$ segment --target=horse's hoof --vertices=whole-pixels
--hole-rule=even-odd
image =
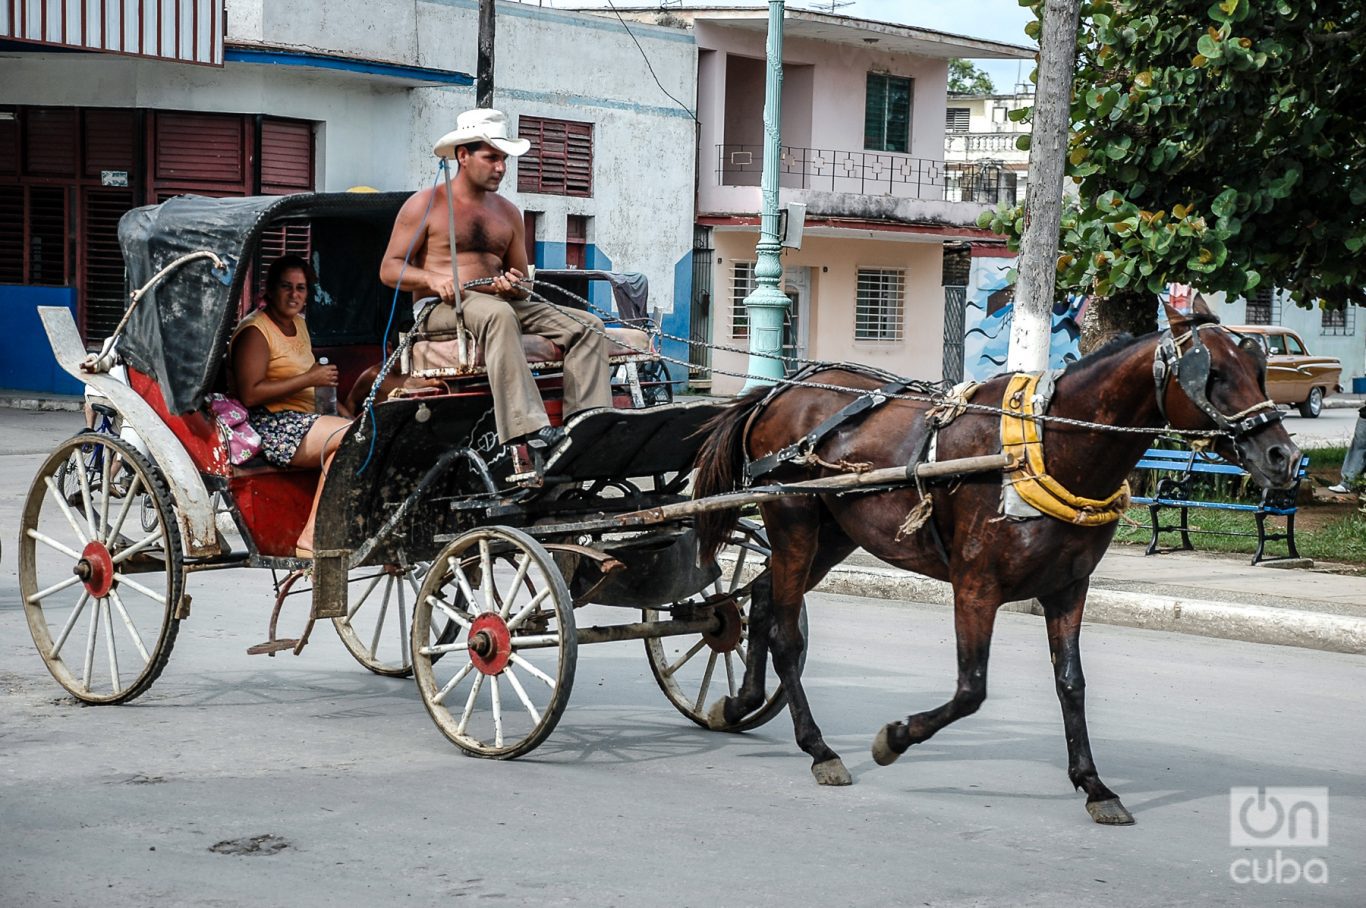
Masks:
[[[1131,813],[1126,809],[1118,798],[1100,801],[1088,802],[1086,806],[1095,823],[1105,825],[1126,826],[1135,824],[1135,820]]]
[[[839,786],[852,785],[852,778],[849,772],[839,757],[834,757],[827,760],[813,764],[812,772],[818,783],[822,785]]]
[[[873,758],[878,765],[885,766],[892,764],[901,756],[901,752],[895,751],[892,747],[890,741],[890,730],[893,726],[889,724],[882,727],[876,735],[871,748]]]
[[[728,698],[723,697],[713,703],[706,713],[706,721],[708,728],[712,730],[724,731],[731,727],[725,716],[725,708]]]

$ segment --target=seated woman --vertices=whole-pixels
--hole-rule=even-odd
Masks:
[[[301,313],[313,294],[315,277],[306,260],[289,254],[274,260],[267,273],[264,307],[248,315],[235,329],[230,346],[234,394],[249,408],[250,422],[262,438],[262,454],[273,466],[319,467],[322,472],[308,518],[297,540],[295,556],[312,558],[315,519],[324,478],[350,419],[316,413],[315,388],[337,386],[338,367],[318,363],[314,358],[309,333]]]

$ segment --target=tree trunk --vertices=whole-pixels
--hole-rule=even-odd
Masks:
[[[1123,333],[1139,336],[1153,332],[1157,327],[1157,299],[1148,291],[1121,291],[1108,298],[1092,298],[1087,305],[1083,318],[1079,343],[1080,353],[1084,356],[1097,349],[1113,338]]]
[[[1007,366],[1011,371],[1039,371],[1047,367],[1050,351],[1062,197],[1076,51],[1080,0],[1045,0],[1043,14],[1038,83],[1034,106],[1029,157],[1029,184],[1025,204],[1025,228],[1018,265],[1019,274],[1014,303]]]

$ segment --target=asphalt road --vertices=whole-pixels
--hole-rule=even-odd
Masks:
[[[71,424],[43,415],[18,420],[0,412],[0,517],[6,528],[0,572],[0,905],[211,906],[418,905],[462,898],[487,904],[667,906],[1275,903],[1359,905],[1366,901],[1365,658],[1096,625],[1083,634],[1092,737],[1100,772],[1138,818],[1131,828],[1095,827],[1066,780],[1064,743],[1040,619],[1011,613],[999,616],[989,699],[981,710],[884,769],[867,755],[872,735],[883,722],[939,704],[953,687],[952,617],[940,607],[825,596],[811,597],[812,650],[805,675],[816,716],[855,776],[850,789],[817,787],[783,717],[748,735],[719,735],[694,727],[663,700],[637,642],[583,648],[570,708],[543,747],[515,763],[462,757],[433,727],[410,681],[377,678],[356,665],[325,626],[302,656],[248,656],[245,648],[264,639],[270,603],[268,573],[247,571],[191,576],[194,605],[164,676],[139,701],[125,707],[80,707],[64,696],[32,649],[19,601],[13,553],[18,505],[37,460]],[[1327,844],[1280,848],[1230,846],[1232,787],[1327,788]],[[1238,883],[1256,861],[1283,881]],[[1287,882],[1293,866],[1327,874],[1328,882]]]

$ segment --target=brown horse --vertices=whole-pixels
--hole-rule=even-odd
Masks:
[[[788,695],[798,745],[813,758],[813,773],[822,785],[848,785],[852,778],[813,720],[799,674],[804,641],[798,626],[803,595],[858,546],[892,565],[952,583],[959,678],[948,703],[882,727],[873,744],[874,760],[885,766],[950,723],[975,712],[986,698],[987,663],[995,616],[1002,603],[1035,598],[1042,604],[1068,749],[1068,777],[1087,797],[1087,809],[1097,823],[1127,825],[1134,819],[1097,773],[1088,738],[1078,637],[1090,576],[1112,540],[1115,525],[1084,526],[1047,516],[1025,519],[1001,518],[1002,473],[969,475],[925,490],[933,506],[929,521],[907,534],[898,532],[922,497],[914,486],[864,495],[779,498],[760,505],[772,549],[771,570],[755,582],[745,680],[739,692],[712,705],[713,726],[738,719],[763,703],[766,650]],[[1198,302],[1192,315],[1168,309],[1169,330],[1135,340],[1126,337],[1073,364],[1058,378],[1049,416],[1146,431],[1129,433],[1049,421],[1042,446],[1048,473],[1075,495],[1098,500],[1115,493],[1164,425],[1180,430],[1221,430],[1214,449],[1268,487],[1288,488],[1301,458],[1264,391],[1265,363],[1254,343],[1241,342]],[[801,439],[852,399],[853,394],[798,386],[781,391],[760,408],[763,390],[747,396],[716,418],[697,462],[696,498],[727,492],[740,486],[747,459],[779,451]],[[784,463],[763,481],[792,481],[832,475],[854,463],[882,467],[912,463],[925,443],[927,403],[894,399],[831,432],[806,461]],[[935,458],[941,461],[1000,452],[1001,416],[970,410],[939,430]],[[712,557],[738,515],[731,511],[706,514],[697,521],[704,557]],[[809,381],[872,392],[884,381],[855,370],[832,366],[811,376]],[[971,400],[1000,405],[1008,375],[988,381]]]

